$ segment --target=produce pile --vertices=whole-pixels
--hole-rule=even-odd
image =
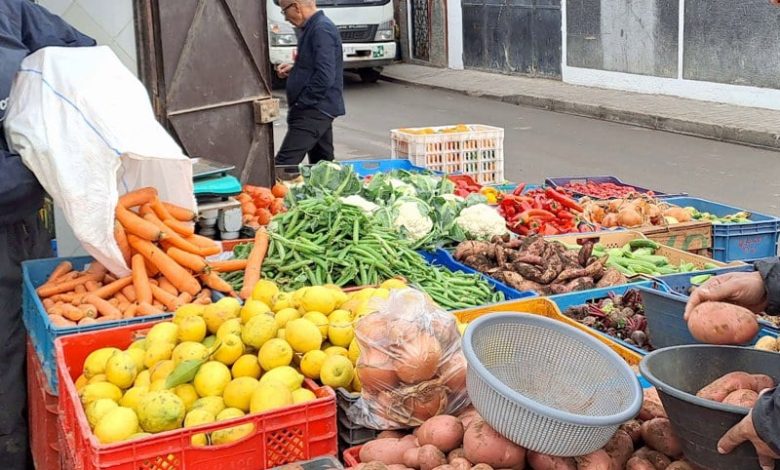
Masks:
[[[448,178],[455,184],[454,195],[465,198],[472,194],[480,194],[485,196],[488,204],[495,205],[501,196],[501,192],[494,187],[481,185],[468,175],[448,175]],[[522,187],[520,191],[522,193]]]
[[[653,276],[659,276],[669,274],[692,272],[698,269],[695,264],[688,262],[682,262],[675,266],[666,256],[656,254],[663,246],[654,241],[643,239],[632,240],[621,248],[615,248],[604,251],[599,245],[594,251],[600,255],[603,253],[607,254],[606,266],[613,268],[630,277],[642,274]],[[720,267],[713,263],[705,263],[704,269],[715,269]]]
[[[643,191],[629,185],[610,183],[601,183],[590,181],[584,183],[570,182],[561,186],[557,186],[557,189],[563,192],[574,195],[581,195],[603,200],[621,198],[641,194],[652,197],[655,195],[653,191]]]
[[[500,196],[499,213],[506,219],[507,227],[516,234],[523,236],[539,234],[540,235],[553,235],[577,232],[590,232],[600,229],[598,225],[588,222],[582,217],[583,207],[574,199],[551,188],[530,190],[523,195],[524,185],[519,185],[512,194]]]
[[[720,217],[708,212],[701,212],[692,207],[687,207],[686,210],[690,212],[693,219],[698,220],[710,221],[714,224],[742,224],[751,222],[751,213],[744,211],[742,211]]]
[[[490,242],[468,241],[459,244],[454,253],[455,259],[520,291],[533,291],[543,295],[560,294],[576,291],[625,284],[628,279],[616,268],[607,266],[608,256],[591,241],[574,250],[559,242],[546,240],[538,236],[531,236],[523,239],[495,238]]]
[[[705,399],[721,403],[749,409],[753,407],[755,403],[758,399],[759,393],[766,389],[772,389],[777,385],[771,377],[761,374],[751,374],[739,371],[729,373],[709,384],[697,392],[696,396]]]
[[[583,217],[589,221],[607,228],[621,227],[626,228],[633,228],[649,226],[664,226],[687,222],[693,219],[693,213],[692,208],[682,208],[657,200],[645,195],[635,195],[625,198],[614,199],[607,201],[594,201],[586,198],[581,201],[583,208]]]
[[[277,183],[271,188],[249,185],[245,185],[241,194],[235,198],[241,203],[244,225],[254,229],[257,229],[268,224],[273,216],[285,211],[284,198],[288,191],[287,187],[283,184]]]
[[[644,306],[640,292],[635,289],[631,289],[622,295],[617,295],[611,292],[607,298],[595,301],[584,305],[571,307],[562,313],[586,326],[596,329],[608,335],[622,340],[649,352],[654,350],[648,340],[647,329],[647,321],[644,314]]]

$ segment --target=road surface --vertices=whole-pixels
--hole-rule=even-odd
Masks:
[[[776,152],[629,126],[509,104],[453,93],[386,82],[367,84],[347,80],[345,93],[347,116],[336,120],[334,131],[337,159],[390,157],[390,129],[405,127],[432,126],[462,123],[491,125],[505,128],[505,178],[517,182],[541,183],[545,176],[613,175],[634,184],[667,192],[686,191],[690,194],[752,210],[780,216],[780,153]],[[275,144],[278,149],[286,130],[283,116],[275,126]]]

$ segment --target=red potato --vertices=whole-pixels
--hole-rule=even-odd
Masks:
[[[416,448],[416,443],[412,440],[405,438],[402,439],[388,438],[370,441],[363,446],[360,451],[360,460],[364,462],[379,461],[387,465],[394,464],[404,464],[404,453],[409,449]]]
[[[577,470],[577,464],[575,458],[567,458],[551,456],[530,451],[529,450],[527,462],[532,470]]]
[[[629,421],[620,426],[620,430],[622,430],[628,434],[631,438],[634,444],[637,444],[641,439],[641,422],[635,419],[630,421]]]
[[[649,462],[653,465],[656,470],[664,470],[671,464],[672,460],[668,457],[660,452],[659,452],[648,447],[643,447],[633,454],[635,455],[633,456],[641,458]]]
[[[753,375],[740,371],[736,371],[727,374],[701,389],[696,395],[701,398],[721,402],[731,393],[741,389],[745,389],[752,390],[758,393],[767,388],[773,388],[775,385],[773,378],[759,374]]]
[[[466,411],[462,412],[458,417],[460,419],[465,431],[465,429],[477,418],[480,418],[479,414],[473,407],[469,407]]]
[[[448,452],[461,446],[463,440],[464,430],[461,422],[457,417],[446,415],[440,415],[429,419],[420,426],[417,433],[418,443],[422,446],[429,444],[433,445],[443,452]]]
[[[613,463],[613,468],[618,469],[622,469],[627,462],[631,457],[634,451],[634,442],[629,434],[619,429],[605,446],[604,449],[610,457]]]
[[[449,464],[450,462],[451,464],[453,460],[459,458],[464,458],[465,460],[465,451],[460,447],[458,448],[453,450],[449,452],[447,456]]]
[[[644,421],[659,417],[666,418],[668,417],[655,387],[652,387],[644,390],[644,397],[642,406],[640,411],[639,420]]]
[[[625,470],[656,470],[655,466],[647,460],[643,458],[634,456],[628,461],[626,465]]]
[[[423,470],[432,470],[436,468],[447,464],[446,455],[433,445],[428,444],[420,447],[406,450],[404,454],[404,464],[408,467]]]
[[[741,389],[731,393],[724,399],[722,403],[745,408],[752,408],[757,400],[758,398],[758,393],[752,390],[745,389]]]
[[[466,459],[462,457],[451,459],[447,458],[450,464],[455,470],[469,470],[472,468],[472,464]]]
[[[605,450],[601,449],[592,453],[575,458],[578,470],[612,470],[612,460]]]
[[[492,467],[501,469],[508,468],[523,470],[525,466],[525,449],[511,442],[492,429],[487,423],[480,419],[471,423],[464,435],[464,448],[466,459],[472,462],[486,463]]]
[[[759,326],[755,314],[748,309],[735,305],[722,302],[704,302],[693,309],[687,321],[689,330],[694,338],[703,343],[721,345],[742,345],[752,340],[758,334]]]
[[[667,418],[656,418],[642,423],[642,437],[644,442],[651,448],[671,457],[682,455],[682,449],[679,440],[672,430],[671,423]]]
[[[666,470],[695,470],[695,469],[692,465],[685,461],[681,460],[671,463],[667,468],[666,466]]]

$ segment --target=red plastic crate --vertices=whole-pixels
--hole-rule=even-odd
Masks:
[[[347,468],[354,467],[361,463],[359,455],[361,450],[362,446],[356,446],[345,450],[343,453],[343,460]]]
[[[84,361],[90,352],[102,347],[126,348],[135,339],[154,324],[142,324],[58,338],[55,344],[58,368],[61,426],[60,442],[67,446],[70,459],[75,460],[66,467],[82,470],[110,469],[115,470],[177,470],[264,469],[321,456],[337,456],[337,414],[335,393],[330,387],[320,387],[308,379],[305,385],[315,393],[317,399],[311,402],[212,424],[160,433],[147,438],[107,445],[102,445],[91,432],[73,381],[81,374]],[[255,432],[239,441],[218,446],[196,447],[191,445],[191,437],[196,434],[228,428],[247,423],[255,424]]]
[[[60,451],[57,439],[58,431],[58,397],[48,389],[47,382],[40,362],[31,343],[28,338],[27,343],[27,384],[28,406],[29,436],[29,443],[34,464],[38,470],[60,469]]]

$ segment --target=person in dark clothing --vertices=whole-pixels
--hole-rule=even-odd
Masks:
[[[21,264],[24,260],[52,256],[50,238],[37,214],[43,203],[43,190],[33,173],[23,164],[20,156],[9,151],[4,131],[0,135],[0,461],[5,469],[21,470],[33,467],[28,457],[28,431],[26,410],[25,333],[21,318],[22,286]],[[47,46],[73,47],[93,46],[96,42],[70,26],[58,17],[28,0],[1,0],[0,5],[0,126],[4,121],[12,83],[22,61],[28,55]]]
[[[332,124],[334,119],[345,114],[343,95],[343,56],[340,34],[333,22],[317,9],[315,0],[280,0],[280,6],[287,21],[298,29],[298,46],[295,64],[282,64],[276,69],[280,78],[287,78],[286,92],[288,107],[288,131],[275,160],[276,166],[299,165],[307,153],[311,164],[324,160],[332,161],[334,157]]]
[[[769,315],[780,315],[780,259],[756,262],[756,272],[730,273],[714,277],[693,292],[686,307],[685,317],[686,321],[695,307],[704,302],[714,301],[725,302],[741,306],[757,313],[765,313]],[[775,460],[780,459],[780,386],[763,392],[748,416],[726,434],[719,443],[719,451],[724,454],[729,453],[738,446],[749,441],[756,448],[762,469],[775,469]]]

